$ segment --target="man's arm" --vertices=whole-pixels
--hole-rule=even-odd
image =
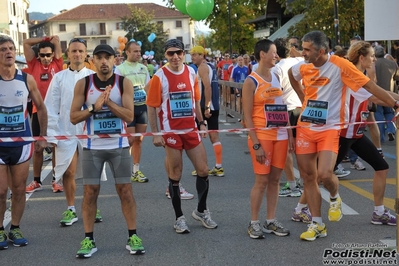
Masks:
[[[83,78],[78,81],[75,86],[74,91],[73,101],[72,102],[70,114],[70,119],[71,123],[75,125],[79,123],[80,122],[87,120],[92,114],[93,113],[90,113],[88,109],[82,110],[81,111],[83,104],[84,106],[85,99],[84,90],[86,83],[85,78]],[[95,110],[100,110],[102,105],[97,109]]]
[[[120,106],[113,102],[109,97],[105,97],[104,103],[105,103],[111,112],[121,119],[127,123],[131,123],[133,121],[134,117],[134,91],[132,82],[128,79],[124,77],[123,84],[122,105],[123,106]]]
[[[206,108],[209,107],[210,107],[212,94],[211,86],[211,82],[209,78],[209,68],[207,64],[205,63],[201,63],[198,69],[198,74],[204,86],[205,107],[206,110],[210,110]]]
[[[41,136],[45,136],[47,135],[47,131],[48,119],[46,106],[45,106],[40,93],[37,87],[37,85],[34,79],[31,75],[27,74],[27,82],[30,93],[30,97],[37,108],[38,120],[40,127],[40,134]]]
[[[35,58],[35,53],[31,46],[33,46],[43,41],[43,38],[31,38],[23,40],[23,43],[24,53],[27,63]]]
[[[382,101],[385,102],[386,106],[394,107],[396,102],[394,98],[386,91],[382,88],[372,81],[370,79],[370,81],[366,83],[363,87],[372,94]]]
[[[292,68],[291,67],[288,71],[288,74],[291,85],[297,94],[299,98],[303,103],[305,96],[303,89],[303,87],[300,81],[297,81],[294,77],[292,72]]]
[[[48,122],[47,135],[50,136],[54,136],[59,135],[59,116],[60,110],[61,94],[61,90],[60,81],[56,75],[52,80],[50,84],[44,100],[44,103],[47,108],[48,118]],[[58,140],[53,140],[55,141],[51,141],[51,143],[57,144]]]
[[[60,43],[60,41],[59,37],[55,35],[56,36],[52,36],[50,37],[50,41],[54,46],[54,57],[58,59],[60,59],[62,56],[62,51]]]

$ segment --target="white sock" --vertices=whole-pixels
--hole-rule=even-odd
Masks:
[[[298,203],[296,209],[295,207],[295,212],[298,213],[300,213],[302,209],[308,206],[309,205],[305,204]]]
[[[290,189],[293,190],[296,188],[296,181],[288,181]]]
[[[221,168],[222,166],[222,164],[216,164],[216,166],[215,164],[216,168]]]
[[[336,195],[332,197],[330,194],[330,199],[337,199],[339,196],[338,192]]]
[[[68,206],[68,209],[71,210],[71,211],[76,213],[76,211],[75,206]]]
[[[374,206],[374,210],[378,216],[381,216],[384,212],[385,210],[384,205],[379,205],[381,206]]]
[[[312,217],[312,222],[317,222],[321,227],[323,225],[322,218],[320,217]]]
[[[135,172],[139,171],[139,167],[140,167],[139,163],[135,164],[133,166],[133,173],[137,173]]]
[[[260,222],[261,221],[257,220],[252,221],[251,219],[251,224],[260,223]]]
[[[269,224],[275,221],[275,219],[266,219],[267,224]]]

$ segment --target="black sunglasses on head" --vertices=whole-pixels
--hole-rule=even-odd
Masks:
[[[174,56],[176,53],[179,57],[180,56],[183,54],[183,50],[178,50],[174,51],[168,51],[165,53],[169,56]]]
[[[39,53],[39,55],[41,58],[48,57],[50,58],[52,55],[52,53]]]
[[[87,47],[86,41],[80,38],[74,38],[70,40],[69,44],[76,42],[82,43]]]

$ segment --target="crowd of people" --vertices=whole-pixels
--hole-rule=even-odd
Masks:
[[[299,238],[308,241],[327,236],[327,228],[322,218],[320,184],[326,188],[330,195],[328,219],[337,223],[342,217],[342,201],[339,191],[339,178],[349,173],[339,165],[348,155],[355,169],[361,170],[357,156],[367,162],[375,171],[373,184],[374,208],[370,223],[378,225],[396,225],[396,218],[383,205],[388,167],[380,147],[386,134],[390,140],[395,140],[392,119],[399,104],[399,97],[395,92],[395,81],[399,76],[398,65],[386,57],[384,48],[356,38],[348,49],[335,49],[335,56],[330,48],[328,37],[322,31],[312,31],[301,38],[280,38],[274,41],[264,39],[255,43],[253,59],[247,54],[231,57],[227,52],[219,62],[210,62],[203,46],[195,46],[190,51],[193,67],[185,65],[185,46],[179,39],[169,39],[164,45],[165,64],[160,66],[154,62],[142,61],[141,46],[135,41],[128,42],[125,49],[126,59],[122,60],[112,47],[103,43],[95,47],[92,57],[88,57],[86,41],[79,38],[70,39],[67,51],[68,64],[64,67],[58,36],[28,39],[23,42],[28,68],[23,71],[15,68],[16,50],[14,40],[0,35],[0,71],[2,91],[0,99],[1,115],[5,121],[0,130],[0,137],[21,136],[43,136],[145,133],[148,125],[153,134],[153,144],[165,151],[165,170],[168,181],[166,195],[170,198],[175,215],[174,229],[179,235],[191,232],[181,207],[181,199],[191,199],[195,196],[181,186],[184,149],[193,166],[199,203],[190,215],[208,229],[215,229],[219,225],[212,219],[207,198],[210,185],[209,176],[223,177],[225,173],[222,163],[223,147],[218,133],[220,104],[219,79],[243,84],[240,88],[227,88],[232,96],[222,100],[233,106],[239,97],[243,110],[243,125],[247,128],[257,128],[248,132],[248,146],[255,176],[253,188],[250,193],[251,217],[247,231],[250,237],[256,239],[264,238],[264,233],[286,236],[291,232],[276,218],[278,197],[300,197],[291,220],[309,224]],[[126,249],[133,255],[145,254],[145,250],[136,228],[136,206],[131,182],[145,183],[150,180],[140,169],[143,136],[123,137],[91,138],[79,140],[0,142],[0,222],[5,217],[7,190],[12,191],[11,225],[8,234],[1,223],[0,230],[0,249],[8,249],[8,239],[15,246],[25,246],[29,243],[20,230],[20,222],[24,211],[26,194],[42,190],[41,170],[43,163],[43,151],[47,146],[52,148],[53,179],[52,188],[54,193],[65,192],[67,207],[59,223],[63,226],[71,226],[79,220],[75,206],[76,178],[83,177],[84,193],[81,212],[84,226],[84,237],[76,254],[77,258],[90,258],[97,250],[94,235],[94,223],[103,221],[97,203],[103,171],[106,162],[113,174],[127,228]],[[209,136],[215,156],[215,167],[209,167],[203,140]],[[366,126],[358,122],[374,121],[373,111],[377,121],[387,121],[370,127],[372,142],[364,134]],[[265,223],[261,223],[259,213],[265,194],[267,203]],[[30,160],[33,153],[33,180],[27,185]],[[294,154],[296,159],[302,181],[298,182],[294,175]],[[283,170],[286,174],[288,183],[280,189],[280,180]],[[29,101],[33,102],[31,118],[29,111]],[[33,45],[38,45],[36,57]]]

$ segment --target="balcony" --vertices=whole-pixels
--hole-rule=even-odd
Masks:
[[[109,32],[103,31],[104,32],[92,31],[87,31],[86,33],[82,32],[74,32],[74,37],[77,38],[87,39],[104,38],[111,38],[112,36],[112,31],[107,31]]]

